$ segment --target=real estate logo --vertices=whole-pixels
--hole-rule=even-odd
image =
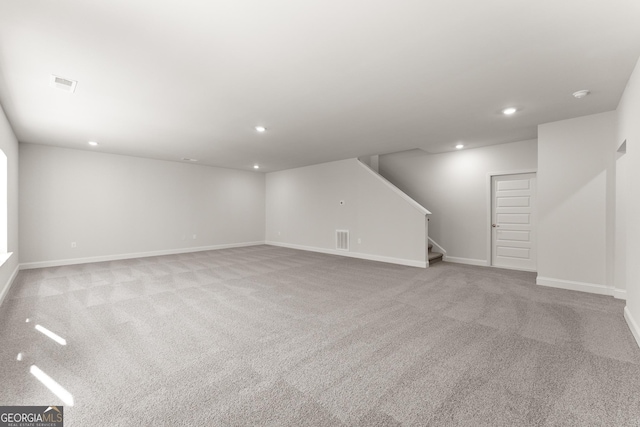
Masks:
[[[0,427],[63,427],[64,419],[62,406],[0,406]]]

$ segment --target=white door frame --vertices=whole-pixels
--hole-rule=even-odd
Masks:
[[[487,174],[486,189],[487,220],[486,229],[487,241],[486,262],[486,266],[492,267],[492,226],[491,228],[492,220],[492,178],[496,176],[520,174],[535,173],[537,176],[537,169],[520,169],[518,170],[501,171],[495,172],[490,172]]]

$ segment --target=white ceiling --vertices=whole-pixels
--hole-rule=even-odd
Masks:
[[[249,170],[257,162],[265,172],[347,158],[419,148],[431,152],[449,151],[460,141],[470,147],[536,138],[538,124],[615,109],[640,52],[640,1],[636,0],[272,0],[268,1],[246,0],[0,0],[0,100],[20,141],[177,161],[184,157],[197,158],[200,163]],[[49,87],[50,73],[79,82],[73,95]],[[500,109],[513,105],[521,110],[511,118],[500,115]],[[572,92],[587,88],[593,93],[580,101],[571,96]],[[269,129],[261,135],[253,129],[258,124]],[[99,141],[99,148],[88,147],[88,140]]]

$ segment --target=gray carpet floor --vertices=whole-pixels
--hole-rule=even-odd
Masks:
[[[266,246],[253,247],[22,271],[0,309],[0,405],[63,405],[61,401],[29,373],[34,364],[74,395],[74,407],[65,406],[65,426],[593,426],[640,426],[640,352],[623,318],[624,302],[613,298],[536,286],[533,273],[439,263],[426,270]],[[67,340],[63,346],[34,329],[37,323]]]

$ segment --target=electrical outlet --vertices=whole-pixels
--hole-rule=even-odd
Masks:
[[[357,241],[358,244],[361,244],[362,243],[361,238],[358,238]]]
[[[197,235],[195,234],[193,234],[192,238],[195,240],[197,237]]]
[[[278,231],[278,236],[281,236],[281,231]]]
[[[71,248],[76,248],[77,244],[76,246],[76,242],[71,242]]]

